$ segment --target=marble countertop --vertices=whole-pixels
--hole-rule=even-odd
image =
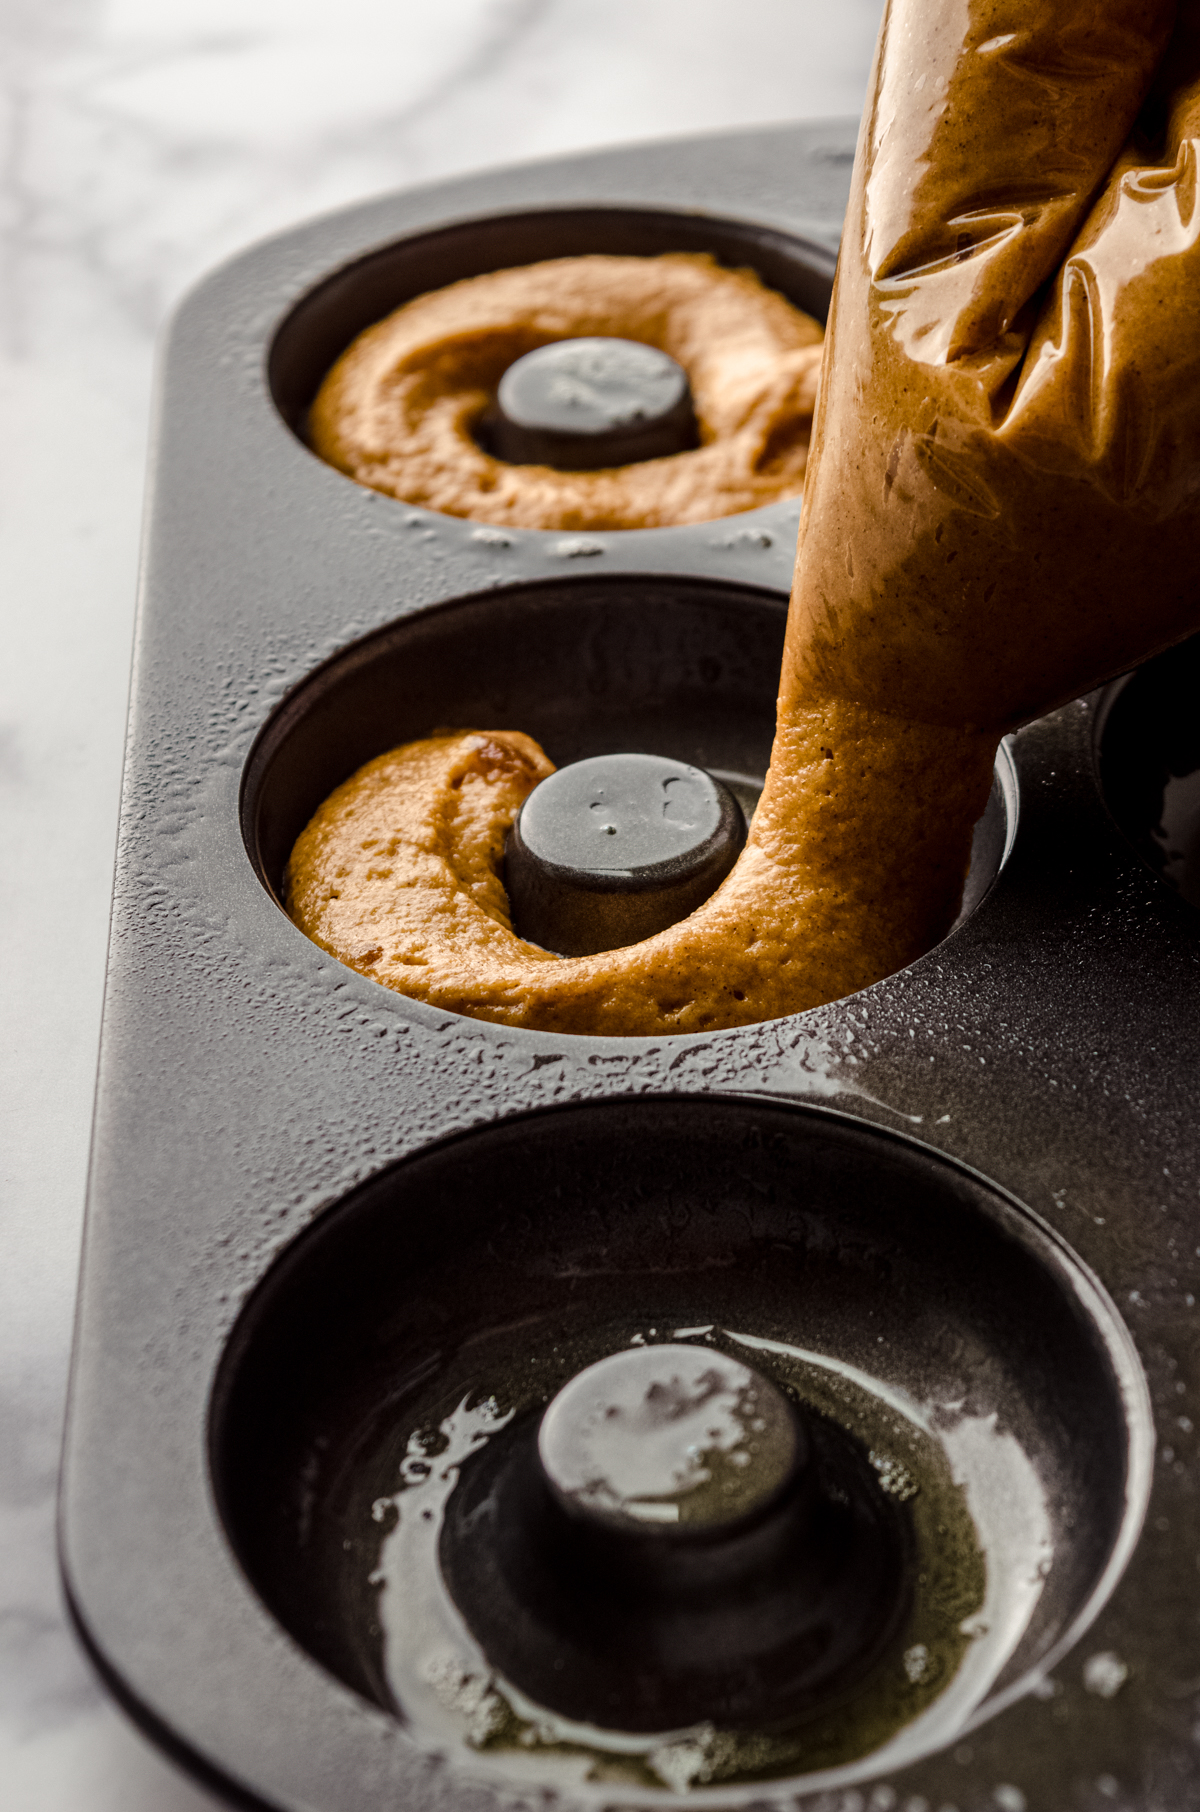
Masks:
[[[0,1189],[0,1775],[6,1812],[181,1812],[214,1803],[158,1757],[104,1697],[64,1622],[53,1550],[54,1493],[80,1237],[129,665],[153,349],[160,322],[194,278],[245,243],[309,215],[378,192],[485,166],[612,142],[859,111],[863,99],[881,0],[547,0],[346,0],[334,10],[310,0],[12,0],[0,17],[0,105],[3,121],[0,289],[0,529],[6,657],[0,665],[0,808],[10,879],[0,898],[4,936]]]

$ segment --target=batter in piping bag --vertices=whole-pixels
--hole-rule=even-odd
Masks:
[[[753,1022],[812,1007],[860,988],[912,961],[942,936],[956,913],[974,825],[986,803],[999,736],[1200,628],[1200,208],[1200,37],[1196,6],[1074,0],[893,0],[885,15],[846,223],[806,488],[771,767],[745,850],[726,882],[689,918],[643,943],[585,958],[560,959],[514,936],[499,875],[505,833],[522,800],[550,763],[518,732],[464,731],[435,736],[380,757],[331,795],[299,839],[289,868],[288,908],[303,930],[347,964],[418,1000],[502,1023],[576,1032],[656,1035]]]

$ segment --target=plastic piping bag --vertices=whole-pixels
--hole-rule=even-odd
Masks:
[[[785,693],[841,696],[927,722],[1006,731],[1200,628],[1200,217],[1196,184],[1200,131],[1200,8],[1134,0],[891,0],[882,28],[839,266],[799,548]]]

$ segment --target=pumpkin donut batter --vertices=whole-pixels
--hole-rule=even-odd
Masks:
[[[746,270],[727,270],[706,255],[667,254],[652,258],[594,255],[554,260],[471,278],[419,297],[360,335],[329,372],[311,409],[310,436],[315,452],[358,482],[413,504],[498,525],[548,529],[627,529],[697,522],[744,511],[801,492],[822,354],[822,327]],[[488,408],[506,368],[526,353],[556,340],[597,335],[637,340],[671,354],[689,376],[702,445],[693,450],[613,468],[583,472],[507,464],[485,452],[471,431]]]
[[[859,146],[804,509],[770,773],[744,852],[726,881],[692,917],[638,946],[561,960],[514,937],[498,875],[504,833],[524,795],[548,769],[540,749],[517,733],[445,733],[381,756],[334,793],[298,840],[289,870],[289,907],[299,926],[342,961],[421,1001],[503,1023],[585,1033],[659,1034],[750,1022],[811,1007],[869,984],[925,951],[952,922],[999,735],[1200,628],[1200,311],[1200,208],[1200,6],[1159,0],[890,0]]]

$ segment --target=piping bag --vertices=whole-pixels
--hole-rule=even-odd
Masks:
[[[878,45],[871,100],[864,118],[833,303],[813,459],[808,469],[789,650],[793,684],[934,722],[1006,732],[1200,628],[1200,6],[1128,0],[890,0]]]
[[[585,958],[560,959],[514,934],[500,878],[504,836],[523,798],[551,764],[519,732],[447,733],[381,756],[328,799],[298,842],[290,870],[289,910],[311,937],[355,968],[432,1005],[508,1024],[583,1033],[701,1032],[806,1010],[869,985],[921,956],[953,923],[1000,736],[1200,628],[1200,0],[890,0],[882,25],[837,274],[805,493],[771,767],[744,851],[720,889],[688,918],[645,942]]]

